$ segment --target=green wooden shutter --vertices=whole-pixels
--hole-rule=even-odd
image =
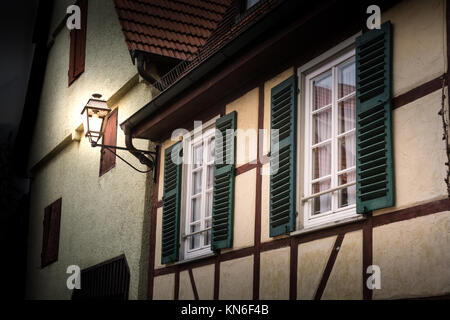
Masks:
[[[271,91],[271,170],[273,170],[270,181],[270,235],[271,237],[287,233],[293,231],[295,227],[296,207],[295,203],[296,185],[296,141],[297,87],[297,80],[295,75],[276,86]],[[278,134],[273,130],[278,128]],[[275,170],[278,162],[278,171]]]
[[[235,111],[216,120],[215,153],[215,163],[213,195],[212,222],[212,249],[215,250],[232,247],[233,243],[234,190],[235,178],[235,135],[237,116]]]
[[[363,213],[382,208],[394,206],[394,178],[391,119],[392,65],[392,28],[390,22],[386,22],[378,29],[370,30],[359,37],[356,41],[356,91],[356,112],[357,118],[356,125],[357,189],[357,213]]]
[[[164,264],[178,260],[179,248],[179,232],[181,189],[181,173],[182,163],[176,164],[172,159],[172,151],[176,154],[182,152],[182,143],[179,142],[165,150],[164,173],[163,211],[162,216],[162,241],[161,258],[162,264]]]

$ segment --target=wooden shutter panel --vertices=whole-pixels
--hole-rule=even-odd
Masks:
[[[75,75],[74,77],[75,71],[75,67],[76,47],[77,34],[75,29],[70,31],[70,52],[69,61],[68,82],[69,87],[73,82],[75,79]]]
[[[215,154],[214,175],[213,197],[212,220],[212,249],[215,250],[232,247],[233,243],[234,205],[235,166],[235,133],[237,122],[237,114],[234,110],[233,112],[216,120]]]
[[[182,143],[179,142],[165,150],[164,173],[163,211],[162,216],[162,259],[161,257],[162,264],[164,264],[178,260],[179,248],[179,225],[180,215],[181,193],[181,185],[182,179],[181,177],[182,163],[177,164],[172,161],[172,152],[180,154],[182,151]]]
[[[118,109],[117,108],[112,111],[108,117],[105,128],[103,139],[103,144],[114,146],[116,146],[117,142],[118,113]],[[116,155],[110,151],[104,148],[101,148],[100,171],[100,176],[107,172],[115,166],[116,160]]]
[[[52,206],[47,206],[49,207],[46,207],[44,212],[43,229],[43,237],[41,255],[41,267],[45,267],[48,263],[47,254],[47,247],[49,235],[50,227],[50,222]]]
[[[62,199],[59,199],[51,205],[46,208],[45,207],[44,220],[43,245],[42,249],[41,258],[41,266],[44,267],[58,260],[59,244],[60,226]]]
[[[295,227],[296,207],[295,203],[296,199],[296,135],[297,93],[297,82],[295,75],[276,86],[271,91],[271,170],[275,170],[278,162],[278,170],[271,173],[270,182],[270,236],[273,237],[293,231]],[[277,150],[277,137],[278,139],[278,153]],[[278,134],[273,130],[278,129]]]
[[[70,31],[70,55],[69,60],[68,83],[69,87],[84,71],[85,67],[86,37],[87,27],[87,0],[79,0],[76,4],[80,7],[81,17],[81,30],[74,29]]]
[[[375,29],[365,33],[356,39],[356,76],[357,80],[356,107],[357,119],[356,123],[357,185],[357,212],[362,213],[394,205],[394,175],[392,145],[391,111],[392,73],[392,28],[390,22],[385,22],[379,30]]]
[[[86,41],[87,23],[87,0],[80,0],[78,4],[80,6],[81,16],[81,29],[76,31],[77,38],[76,43],[76,54],[74,76],[76,78],[84,72],[85,66]]]

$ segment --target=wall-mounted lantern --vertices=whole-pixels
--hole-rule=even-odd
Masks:
[[[116,155],[116,156],[138,172],[146,173],[152,170],[154,178],[156,178],[156,159],[157,152],[153,151],[141,150],[136,149],[132,144],[132,139],[131,135],[126,133],[125,139],[127,147],[112,146],[98,143],[103,136],[106,126],[106,121],[111,110],[107,105],[106,101],[101,100],[101,94],[93,94],[91,99],[89,99],[81,114],[83,117],[85,136],[87,136],[92,147],[101,147]],[[147,171],[142,171],[138,169],[116,153],[115,150],[126,150],[133,154],[143,164],[151,169]]]
[[[102,137],[104,133],[105,127],[105,120],[111,109],[107,106],[106,101],[100,100],[101,95],[95,93],[92,98],[88,101],[82,112],[84,129],[85,131],[85,136],[88,137],[89,141],[93,146],[97,144]]]

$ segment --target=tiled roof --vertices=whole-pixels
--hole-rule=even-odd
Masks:
[[[114,0],[117,12],[128,47],[130,51],[138,50],[154,54],[183,60],[187,60],[203,46],[221,21],[232,0]]]

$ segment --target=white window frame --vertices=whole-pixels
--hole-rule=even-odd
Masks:
[[[338,176],[337,165],[338,152],[337,143],[337,125],[338,127],[337,107],[334,105],[338,99],[334,96],[337,88],[333,87],[332,110],[332,147],[331,190],[335,190],[332,194],[332,207],[331,211],[312,216],[311,214],[312,206],[312,200],[307,200],[312,194],[312,178],[311,161],[312,157],[311,140],[311,127],[312,123],[311,104],[311,84],[313,79],[328,71],[333,68],[343,64],[355,57],[354,43],[356,38],[361,33],[358,33],[298,69],[299,85],[298,106],[302,109],[298,113],[298,154],[297,152],[299,173],[297,180],[298,189],[299,191],[297,205],[297,210],[302,213],[297,222],[297,229],[305,229],[323,226],[359,217],[356,212],[356,204],[341,208],[338,208],[338,190],[343,188],[336,188]],[[336,79],[337,75],[333,70],[333,86],[337,83]],[[349,171],[355,170],[353,166]],[[347,171],[343,170],[338,172],[340,173]]]
[[[204,236],[200,237],[200,247],[192,250],[189,248],[190,238],[186,236],[190,234],[191,216],[192,212],[191,209],[192,201],[191,193],[192,189],[193,151],[194,146],[201,141],[208,141],[215,136],[215,122],[219,115],[203,124],[202,130],[200,133],[198,128],[195,129],[183,136],[183,150],[187,151],[185,154],[190,161],[183,166],[184,171],[183,178],[182,216],[182,230],[180,239],[183,255],[183,260],[189,260],[201,257],[212,253],[211,244],[204,246]],[[200,231],[204,231],[200,234],[204,235],[205,229],[205,211],[206,193],[213,192],[212,187],[210,191],[206,191],[207,176],[206,171],[208,170],[202,169],[202,187],[201,216],[201,222]],[[207,148],[203,148],[203,161],[205,161],[208,150]],[[211,217],[211,226],[212,224],[212,215]],[[205,162],[203,164],[205,167]]]

